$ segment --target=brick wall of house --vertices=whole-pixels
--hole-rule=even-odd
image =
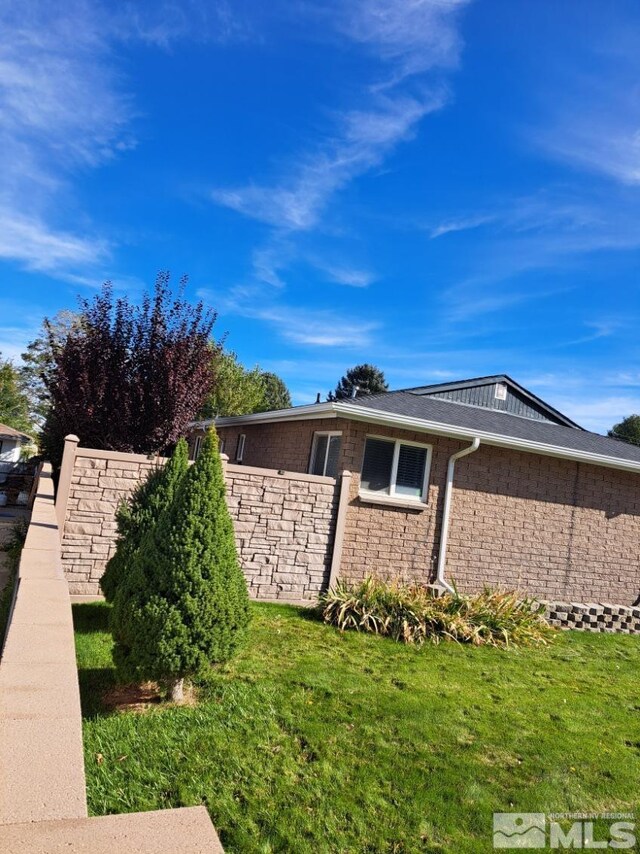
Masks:
[[[457,464],[447,565],[449,576],[454,577],[463,589],[476,589],[485,584],[515,588],[550,601],[607,602],[631,605],[640,597],[640,476],[633,473],[532,454],[484,446]]]
[[[434,579],[439,545],[443,495],[448,457],[464,445],[461,441],[351,421],[343,435],[343,467],[353,472],[345,529],[345,535],[340,576],[356,581],[370,574],[387,578],[400,577],[408,581],[431,583]],[[360,477],[366,437],[370,434],[432,445],[432,453],[427,500],[424,506],[418,509],[374,503],[359,497]]]
[[[314,600],[327,584],[331,565],[339,492],[339,480],[302,474],[280,474],[276,471],[228,464],[225,472],[228,494],[227,501],[233,519],[239,556],[253,598],[292,601]],[[144,456],[87,449],[77,449],[70,475],[62,545],[63,568],[73,594],[99,594],[99,580],[115,547],[116,532],[115,513],[117,508],[155,464]]]
[[[335,419],[319,419],[315,420],[251,425],[247,427],[222,427],[218,429],[219,438],[224,441],[224,453],[228,456],[231,463],[235,462],[239,435],[243,432],[246,436],[243,464],[252,466],[298,472],[307,472],[309,468],[311,448],[314,432],[325,430],[341,430]]]
[[[478,590],[487,585],[515,588],[550,601],[592,601],[632,604],[640,595],[640,475],[533,454],[485,446],[457,463],[452,507],[447,572],[464,591]],[[246,426],[247,446],[266,467],[270,458],[286,470],[306,471],[314,430],[342,430],[342,446],[338,469],[353,471],[347,515],[340,575],[344,578],[359,579],[370,573],[425,582],[433,581],[439,546],[443,495],[449,456],[469,442],[341,419]],[[427,506],[419,510],[366,503],[358,496],[365,437],[368,433],[431,444],[433,449]],[[232,442],[239,432],[239,428],[224,428]]]
[[[342,438],[338,469],[352,472],[340,574],[344,578],[355,580],[371,574],[387,577],[401,576],[405,579],[426,582],[433,581],[439,541],[442,495],[449,455],[464,446],[464,442],[341,419],[320,419],[307,421],[249,425],[219,428],[218,433],[225,442],[224,450],[233,461],[239,433],[246,434],[244,460],[246,464],[304,472],[308,470],[314,433],[324,431],[342,431]],[[368,503],[358,497],[364,445],[367,434],[398,438],[432,445],[432,461],[428,500],[424,510]]]

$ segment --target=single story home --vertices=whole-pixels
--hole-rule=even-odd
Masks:
[[[356,580],[370,574],[448,587],[454,582],[463,591],[479,590],[485,585],[519,590],[547,601],[604,602],[631,606],[640,598],[640,448],[587,431],[509,377],[500,375],[414,388],[216,420],[222,451],[238,465],[337,477],[351,471],[349,502],[344,523],[340,578]],[[193,457],[210,422],[193,424],[189,437]]]
[[[23,446],[32,446],[32,441],[31,437],[7,425],[0,424],[0,464],[13,464],[19,462]]]

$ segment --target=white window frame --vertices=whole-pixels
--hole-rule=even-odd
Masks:
[[[238,443],[237,441],[235,460],[237,462],[242,462],[244,455],[246,440],[246,434],[241,433],[238,437]]]
[[[366,434],[361,465],[361,476],[366,452],[366,440],[371,439],[394,443],[394,451],[391,470],[389,492],[370,490],[360,487],[359,495],[365,499],[382,503],[389,503],[427,505],[430,472],[432,457],[432,444],[411,441],[375,434]],[[402,445],[422,448],[426,450],[425,470],[421,494],[418,498],[401,493],[396,493],[396,483],[400,449]]]
[[[225,448],[225,439],[220,437],[219,442],[219,452],[220,454],[224,454]]]
[[[327,445],[325,453],[325,458],[323,464],[323,473],[326,471],[330,445],[330,438],[337,436],[342,437],[342,431],[318,431],[313,434],[312,445],[308,468],[308,473],[312,475],[312,471],[315,459],[317,441],[319,437],[327,437]],[[331,476],[329,475],[323,474],[323,476]]]
[[[201,449],[202,441],[203,437],[198,434],[195,438],[193,452],[193,461],[197,460]]]

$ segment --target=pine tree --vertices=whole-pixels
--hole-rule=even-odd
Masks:
[[[260,406],[256,411],[270,411],[290,408],[292,405],[291,395],[284,381],[277,374],[270,372],[263,372],[261,376],[264,389],[264,399]]]
[[[333,396],[330,392],[329,399],[347,399],[351,397],[355,388],[357,397],[386,392],[388,387],[384,374],[380,369],[368,362],[349,369],[339,382]]]
[[[249,603],[246,583],[238,562],[232,522],[225,500],[225,487],[215,430],[207,434],[197,461],[186,473],[171,505],[158,519],[156,525],[144,537],[131,570],[118,586],[113,607],[112,626],[115,643],[114,658],[121,678],[131,681],[156,680],[165,683],[173,700],[181,700],[184,679],[196,676],[208,666],[229,659],[244,639],[249,620]]]
[[[608,431],[608,436],[635,445],[640,445],[640,415],[631,415],[614,425],[612,429]]]
[[[182,479],[188,470],[188,445],[184,439],[180,439],[177,444],[174,453],[165,466],[153,469],[146,480],[138,485],[127,502],[123,502],[118,509],[116,515],[118,539],[115,553],[108,562],[99,584],[108,602],[113,602],[119,581],[132,565],[139,547],[146,534],[150,531],[160,516],[171,504]]]

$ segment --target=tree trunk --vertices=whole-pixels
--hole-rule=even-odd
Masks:
[[[184,679],[180,678],[172,681],[169,684],[169,688],[170,698],[172,702],[181,703],[184,699]]]

